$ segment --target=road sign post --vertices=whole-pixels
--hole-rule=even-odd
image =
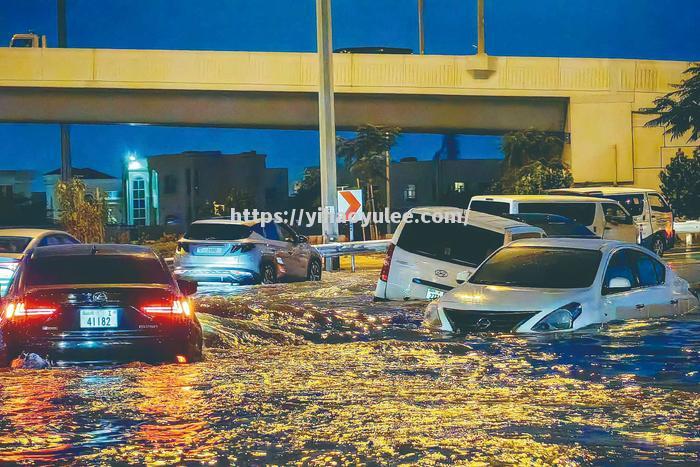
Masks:
[[[339,190],[337,195],[338,207],[338,211],[349,224],[349,241],[354,241],[354,222],[357,222],[362,212],[362,208],[363,204],[362,199],[362,190]],[[351,255],[351,268],[352,272],[355,272],[355,255]]]

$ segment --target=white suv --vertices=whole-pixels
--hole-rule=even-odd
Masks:
[[[410,210],[398,227],[389,246],[375,292],[375,300],[433,300],[462,282],[458,274],[475,268],[494,251],[514,240],[522,238],[538,238],[546,236],[543,230],[515,220],[451,207],[423,207]],[[449,216],[457,222],[430,222],[435,215],[444,217]]]

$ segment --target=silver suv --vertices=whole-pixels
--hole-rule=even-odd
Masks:
[[[174,261],[174,274],[178,277],[200,282],[226,282],[239,284],[274,283],[279,281],[320,280],[322,268],[321,256],[315,248],[309,244],[307,238],[298,234],[285,223],[267,223],[263,226],[259,221],[245,222],[236,222],[225,219],[198,220],[191,224],[183,239],[178,244]]]

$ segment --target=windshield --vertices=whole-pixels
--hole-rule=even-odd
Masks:
[[[190,225],[189,229],[185,236],[186,239],[199,240],[237,240],[247,238],[251,235],[252,229],[245,225],[233,224],[195,223]]]
[[[29,243],[30,243],[31,239],[30,237],[20,237],[2,236],[0,239],[0,253],[13,254],[19,254],[23,253]]]
[[[632,216],[638,216],[642,215],[643,211],[644,203],[644,195],[640,194],[631,194],[629,195],[620,195],[606,196],[604,197],[618,201]]]
[[[591,286],[597,273],[602,255],[600,251],[564,248],[540,247],[511,247],[500,250],[479,268],[471,278],[470,283],[485,285],[505,285],[517,287],[549,288],[558,289],[583,288]]]
[[[170,284],[170,277],[158,260],[153,257],[145,257],[117,255],[113,256],[89,255],[91,256],[62,256],[42,257],[32,260],[27,269],[27,285],[101,284]]]

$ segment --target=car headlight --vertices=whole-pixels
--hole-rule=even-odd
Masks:
[[[557,309],[548,314],[532,327],[532,331],[541,332],[556,331],[572,329],[574,321],[582,313],[582,307],[580,303],[573,302]]]

